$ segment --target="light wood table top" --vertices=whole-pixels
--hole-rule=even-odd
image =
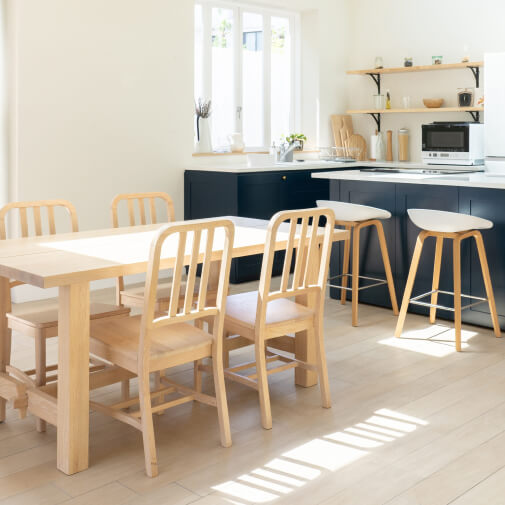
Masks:
[[[0,249],[0,276],[9,277],[42,288],[59,286],[145,272],[146,270],[150,245],[158,229],[164,225],[156,224],[121,228],[97,230],[40,237],[19,239],[5,241]],[[263,220],[226,216],[236,224],[233,252],[233,257],[240,257],[263,253],[268,222]],[[165,243],[162,253],[162,268],[169,268],[173,267],[176,250],[175,240],[169,240]],[[348,237],[348,232],[344,230],[335,230],[334,240],[342,240]],[[281,231],[276,246],[277,251],[285,248],[286,242]],[[216,232],[215,243],[223,240],[223,236]],[[191,249],[191,240],[187,240],[188,255]],[[215,255],[217,261],[220,257],[219,250]]]

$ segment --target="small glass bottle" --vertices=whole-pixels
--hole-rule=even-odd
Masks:
[[[375,69],[382,69],[383,67],[383,58],[381,56],[377,56],[375,59]]]

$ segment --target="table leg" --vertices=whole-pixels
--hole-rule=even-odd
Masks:
[[[315,364],[316,362],[316,351],[314,337],[315,335],[313,330],[299,332],[295,334],[295,358],[305,362]],[[318,377],[316,372],[306,370],[298,366],[295,370],[295,384],[304,387],[310,387],[318,384]],[[317,301],[317,297],[313,294],[299,296],[295,298],[296,302],[309,307],[313,307]],[[317,279],[319,262],[311,262],[307,267],[310,268],[309,274],[309,282],[313,282]],[[308,254],[307,249],[304,254]]]
[[[58,329],[59,343],[58,376],[57,457],[57,466],[60,471],[70,475],[88,468],[89,434],[89,316],[90,309],[89,293],[89,282],[59,287],[59,316]]]
[[[11,348],[11,330],[8,328],[6,314],[11,311],[11,304],[10,281],[8,278],[0,277],[0,372],[6,372],[6,365],[10,364]],[[6,415],[6,401],[0,397],[0,422],[5,421]]]
[[[295,358],[308,363],[316,363],[316,352],[313,332],[303,331],[295,334]],[[318,377],[316,372],[315,372],[298,367],[295,370],[295,384],[304,387],[310,387],[316,385],[318,382]],[[308,306],[313,306],[315,301],[314,295],[305,295],[294,298],[296,302]]]

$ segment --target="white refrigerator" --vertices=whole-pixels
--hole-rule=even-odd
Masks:
[[[484,101],[485,113],[484,117],[485,131],[485,159],[486,171],[493,173],[505,175],[505,52],[501,53],[486,53],[484,56]]]

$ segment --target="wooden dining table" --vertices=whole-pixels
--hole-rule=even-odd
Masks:
[[[58,324],[58,377],[56,411],[57,441],[57,468],[68,475],[88,469],[89,437],[89,397],[90,281],[111,278],[147,272],[150,245],[158,229],[163,225],[158,224],[51,235],[2,241],[0,248],[0,372],[5,372],[10,359],[10,331],[7,326],[7,313],[11,306],[10,281],[14,280],[42,288],[58,287]],[[224,216],[235,223],[235,234],[233,248],[233,257],[241,257],[263,253],[266,240],[268,221],[230,216]],[[310,362],[316,351],[304,331],[295,335],[295,354],[298,359]],[[317,383],[316,373],[298,368],[294,379],[298,385],[307,387]],[[161,269],[170,269],[175,265],[176,249],[168,247],[162,251]],[[286,248],[287,234],[282,232],[277,235],[276,250]],[[346,230],[334,230],[334,241],[347,239],[349,235]],[[0,422],[5,420],[5,401],[0,398]],[[213,256],[213,261],[219,261],[221,253],[218,246]]]

